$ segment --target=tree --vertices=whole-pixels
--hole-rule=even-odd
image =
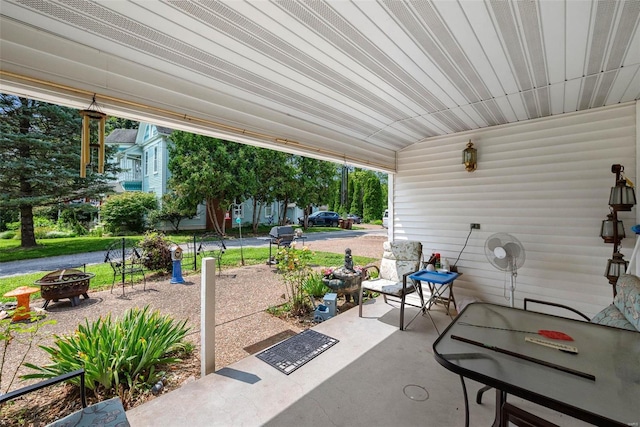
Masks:
[[[248,173],[250,174],[247,196],[252,199],[253,207],[253,216],[252,220],[253,232],[257,234],[261,210],[264,205],[274,202],[281,193],[282,187],[286,185],[286,182],[294,181],[293,169],[288,164],[293,155],[285,153],[267,149],[248,146],[243,146],[241,152],[245,154],[250,166]]]
[[[250,177],[248,172],[250,168],[245,157],[240,151],[240,144],[200,135],[175,130],[172,134],[173,143],[169,148],[169,161],[168,165],[171,175],[169,186],[181,197],[186,198],[189,203],[200,203],[204,201],[207,207],[207,216],[217,233],[224,235],[225,227],[222,213],[226,210],[229,205],[237,200],[243,200],[247,192],[247,183]]]
[[[162,201],[160,209],[152,212],[149,217],[150,223],[155,224],[161,221],[165,221],[171,224],[175,231],[178,232],[181,220],[194,218],[197,214],[197,204],[192,203],[189,199],[180,196],[174,193],[167,193],[162,196]]]
[[[33,207],[44,206],[75,200],[98,198],[111,191],[109,184],[109,174],[116,172],[116,166],[105,163],[105,174],[98,174],[88,169],[86,178],[79,178],[81,119],[76,110],[6,94],[0,94],[0,189],[0,210],[19,210],[21,226],[21,247],[36,247],[33,219]]]
[[[115,129],[138,129],[140,122],[116,117],[108,117],[106,121],[105,128],[105,134],[108,135]]]
[[[376,175],[372,172],[367,172],[367,178],[364,185],[363,200],[363,218],[366,222],[377,219],[381,217],[383,212],[383,208],[382,193],[380,181]]]
[[[304,227],[307,228],[308,222],[308,217],[311,211],[312,206],[327,203],[331,196],[330,192],[331,184],[336,176],[336,167],[334,163],[305,157],[297,157],[296,168],[296,193],[293,200],[300,206],[304,207]]]

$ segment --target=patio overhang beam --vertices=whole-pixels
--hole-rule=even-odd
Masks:
[[[332,150],[299,141],[240,128],[189,114],[125,99],[111,95],[91,91],[51,81],[23,75],[0,69],[0,86],[3,91],[20,96],[36,98],[44,101],[81,109],[86,100],[95,96],[99,101],[102,108],[109,114],[124,118],[147,121],[159,125],[190,132],[194,132],[217,138],[319,159],[348,164],[389,173],[395,172],[395,167]]]

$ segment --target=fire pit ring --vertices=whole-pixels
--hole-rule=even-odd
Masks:
[[[78,305],[80,301],[79,296],[83,296],[84,299],[90,299],[87,293],[90,283],[90,279],[96,275],[92,273],[87,273],[77,269],[62,269],[49,273],[33,283],[40,286],[41,297],[46,300],[42,308],[45,310],[52,299],[56,303],[59,299],[69,298],[72,306]]]

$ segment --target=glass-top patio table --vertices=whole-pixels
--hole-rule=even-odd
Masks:
[[[464,309],[433,344],[434,355],[437,361],[447,369],[460,375],[464,386],[464,376],[496,389],[496,419],[494,426],[503,425],[503,405],[507,408],[512,406],[506,405],[507,395],[511,394],[593,424],[605,426],[640,426],[640,333],[551,315],[486,303],[472,303]],[[574,354],[534,343],[530,339],[547,341],[577,347],[578,353]],[[562,341],[546,338],[537,334],[538,330],[560,331],[572,337],[574,341]]]

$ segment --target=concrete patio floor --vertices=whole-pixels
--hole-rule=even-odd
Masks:
[[[418,316],[406,331],[398,331],[398,309],[378,298],[367,303],[363,308],[363,318],[359,318],[357,307],[317,325],[313,329],[341,341],[289,375],[284,374],[252,355],[127,412],[131,426],[331,426],[464,426],[464,402],[460,378],[437,363],[433,356],[432,345],[438,335],[428,316]],[[494,391],[486,392],[482,405],[475,404],[475,393],[483,385],[466,380],[470,404],[470,426],[490,426],[494,418]],[[561,426],[582,426],[588,424],[510,396],[508,401]],[[439,330],[443,330],[451,321],[442,307],[436,306],[431,311]],[[418,312],[411,308],[406,315],[411,316]]]

